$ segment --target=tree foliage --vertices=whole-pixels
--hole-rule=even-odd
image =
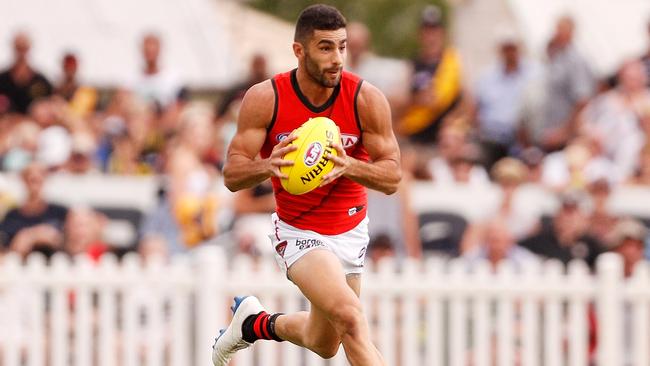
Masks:
[[[433,4],[438,5],[445,15],[447,8],[443,0],[325,0],[321,2],[337,7],[349,21],[360,21],[368,25],[372,33],[373,50],[382,55],[398,57],[413,57],[417,44],[416,33],[419,22],[421,10],[427,5]],[[301,10],[316,2],[305,0],[249,0],[250,5],[261,10],[275,15],[292,22],[296,20]]]

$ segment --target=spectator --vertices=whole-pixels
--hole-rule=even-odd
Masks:
[[[588,219],[589,225],[587,232],[589,236],[593,237],[603,244],[607,241],[617,222],[618,218],[610,212],[609,201],[611,194],[611,184],[605,175],[607,172],[599,172],[600,175],[595,175],[588,178],[587,191],[589,195],[591,203],[591,211]]]
[[[384,234],[380,234],[370,241],[367,251],[367,258],[369,258],[372,263],[376,264],[383,260],[387,258],[395,258],[395,249],[394,244],[391,240],[389,236]]]
[[[635,266],[644,259],[645,243],[648,238],[648,230],[642,223],[634,219],[626,218],[617,223],[613,230],[609,244],[608,249],[621,255],[623,259],[624,267],[624,273],[625,277],[630,277],[633,273]]]
[[[628,183],[633,184],[650,186],[650,143],[646,143],[639,153],[639,157],[635,174],[629,179],[628,178]]]
[[[96,148],[94,139],[89,133],[78,133],[72,136],[72,141],[71,154],[67,162],[64,167],[64,170],[69,173],[76,174],[84,174],[92,172],[97,172],[94,156]]]
[[[432,158],[428,164],[433,179],[436,184],[450,184],[461,182],[481,185],[489,183],[489,178],[484,168],[478,164],[479,158],[479,152],[477,147],[471,144],[468,140],[466,127],[459,123],[448,122],[442,128],[438,136],[436,155]]]
[[[55,92],[66,100],[70,101],[79,87],[79,83],[77,79],[78,64],[78,60],[75,54],[71,53],[66,53],[62,59],[62,79],[56,87]]]
[[[411,80],[411,95],[404,114],[397,127],[398,132],[406,136],[413,142],[424,144],[431,144],[435,142],[443,120],[454,112],[458,110],[462,97],[462,78],[460,57],[454,49],[446,44],[446,34],[443,24],[440,10],[434,6],[427,6],[422,13],[419,33],[420,51],[418,56],[413,62]]]
[[[412,147],[407,144],[401,157],[402,167],[402,178],[396,194],[387,196],[375,191],[368,191],[368,209],[370,242],[389,243],[396,256],[402,258],[406,256],[413,258],[422,258],[422,243],[420,238],[418,217],[412,206],[411,191],[414,171],[416,170]]]
[[[174,216],[171,201],[169,197],[167,183],[161,185],[158,191],[158,199],[156,207],[146,215],[140,233],[141,240],[138,246],[138,250],[141,254],[150,253],[160,253],[165,255],[173,255],[185,252],[187,248],[183,242],[183,238],[178,224]]]
[[[552,153],[546,156],[543,162],[542,171],[542,183],[547,187],[558,192],[568,189],[586,189],[589,177],[598,176],[605,174],[612,183],[616,183],[616,176],[611,173],[616,171],[616,167],[606,158],[602,156],[600,145],[594,140],[587,137],[581,137],[573,140],[564,150]]]
[[[531,83],[525,92],[522,108],[522,116],[523,129],[528,143],[538,146],[547,151],[562,149],[575,134],[575,120],[578,113],[595,91],[595,82],[588,64],[573,46],[574,23],[571,17],[565,16],[558,20],[555,33],[549,42],[547,48],[548,62],[543,73]]]
[[[9,187],[9,183],[7,179],[6,180],[6,175],[0,175],[0,224],[5,216],[9,211],[11,209],[15,206],[15,199],[13,195],[10,191],[8,187]],[[0,241],[0,254],[3,250],[3,246]]]
[[[644,260],[645,245],[648,239],[648,230],[642,223],[629,217],[618,222],[611,234],[611,239],[608,244],[609,251],[619,254],[623,261],[624,277],[629,279],[634,273],[635,268],[637,264]],[[632,359],[633,349],[631,346],[634,342],[635,330],[634,322],[639,320],[635,316],[634,305],[632,300],[627,300],[623,302],[623,322],[622,337],[620,343],[624,352],[625,357],[622,365],[631,366],[635,364]]]
[[[639,152],[643,145],[644,140],[643,133],[639,126],[640,117],[645,110],[650,107],[650,92],[646,88],[646,75],[642,63],[634,59],[623,64],[618,74],[619,82],[618,87],[599,96],[588,104],[580,116],[580,132],[584,135],[589,135],[596,139],[601,146],[605,156],[615,163],[614,169],[610,174],[616,177],[617,181],[623,180],[632,175]]]
[[[26,33],[20,32],[13,37],[14,59],[13,64],[6,70],[0,73],[0,114],[6,112],[14,112],[23,114],[27,113],[31,103],[36,100],[51,95],[53,88],[49,81],[37,70],[30,65],[28,57],[31,46],[31,41]]]
[[[368,81],[381,90],[387,98],[393,112],[393,116],[397,115],[404,107],[407,101],[409,92],[408,88],[409,70],[409,65],[403,60],[381,57],[371,52],[371,33],[365,24],[358,22],[352,22],[347,25],[347,52],[348,54],[346,68],[347,70],[356,74]]]
[[[480,77],[476,90],[476,120],[486,166],[488,171],[496,161],[508,155],[511,149],[516,147],[516,137],[518,129],[520,105],[525,88],[534,75],[534,69],[533,65],[521,57],[520,42],[519,38],[513,30],[502,29],[497,36],[497,44],[500,60],[496,65],[492,66]]]
[[[73,53],[68,52],[64,55],[62,61],[62,78],[56,88],[55,93],[63,98],[69,103],[70,111],[75,117],[87,117],[94,109],[98,99],[96,90],[87,86],[81,85],[77,75],[79,62],[77,56]]]
[[[481,244],[462,256],[469,261],[470,265],[476,265],[479,260],[487,260],[495,271],[499,264],[505,260],[509,261],[515,268],[518,271],[522,270],[525,265],[537,260],[536,256],[527,249],[517,245],[510,228],[509,224],[504,220],[500,218],[493,218],[483,225]]]
[[[521,159],[527,167],[528,171],[528,182],[534,184],[541,184],[542,180],[542,164],[545,156],[543,151],[536,147],[529,147],[520,152],[520,157]]]
[[[541,256],[558,259],[565,264],[575,259],[584,260],[593,269],[596,258],[603,250],[602,244],[587,234],[588,222],[587,216],[580,207],[580,199],[578,193],[574,191],[570,191],[561,196],[561,206],[553,217],[542,217],[539,231],[531,236],[521,241],[520,245]]]
[[[40,129],[38,125],[34,122],[29,120],[21,120],[16,122],[7,137],[7,150],[2,158],[2,170],[12,172],[17,172],[23,170],[35,157],[39,147],[38,143],[39,139]]]
[[[227,152],[227,147],[235,134],[237,127],[237,122],[240,106],[246,91],[252,86],[269,78],[267,67],[267,60],[265,56],[261,54],[255,54],[251,60],[249,67],[249,73],[245,81],[229,89],[222,100],[217,106],[216,123],[216,133],[219,137],[215,145],[215,162],[221,170],[225,161]]]
[[[113,136],[111,140],[112,144],[112,151],[108,163],[107,172],[110,174],[135,175],[145,175],[153,173],[150,166],[140,160],[141,152],[138,145],[127,131],[124,131],[123,133]]]
[[[169,159],[167,163],[166,170],[170,180],[170,189],[169,193],[174,216],[182,234],[184,244],[190,248],[215,236],[218,232],[219,199],[213,188],[213,178],[217,172],[212,165],[207,163],[204,159],[213,145],[215,137],[212,124],[213,116],[208,109],[200,105],[190,105],[183,114],[178,135],[169,148]]]
[[[268,215],[274,212],[276,207],[275,200],[273,193],[273,188],[270,180],[267,180],[253,188],[242,190],[235,193],[232,203],[235,219],[233,226],[233,233],[238,245],[239,252],[245,252],[255,255],[264,254],[271,255],[275,252],[273,248],[269,243],[268,234],[274,229]]]
[[[491,173],[493,181],[497,184],[501,192],[501,201],[495,216],[502,218],[507,223],[511,233],[515,240],[519,240],[532,234],[539,219],[538,213],[529,206],[529,202],[525,202],[520,195],[522,185],[528,181],[529,170],[524,163],[509,156],[498,161],[493,167]]]
[[[148,33],[142,38],[141,49],[144,65],[143,70],[136,79],[132,87],[135,93],[147,101],[154,104],[163,109],[168,105],[175,100],[181,90],[181,86],[173,72],[169,68],[163,69],[160,61],[161,45],[161,41],[159,36],[153,33]]]
[[[0,224],[0,243],[5,247],[22,255],[26,255],[33,251],[39,251],[48,254],[61,249],[63,244],[63,227],[68,209],[62,206],[49,203],[44,199],[42,192],[44,182],[47,177],[47,171],[41,163],[31,163],[20,173],[26,189],[27,195],[25,202],[19,207],[8,212],[4,219]]]
[[[106,219],[101,215],[90,208],[84,207],[72,207],[69,211],[66,217],[64,228],[64,249],[67,254],[74,256],[82,254],[86,255],[94,261],[98,261],[102,255],[108,251],[109,247],[102,239],[102,232]]]
[[[269,78],[267,66],[268,63],[266,57],[262,54],[254,54],[249,65],[249,72],[246,78],[243,82],[236,85],[228,90],[225,94],[217,109],[217,118],[223,118],[229,111],[229,109],[233,107],[233,103],[239,103],[243,98],[247,90],[254,85],[263,81]]]

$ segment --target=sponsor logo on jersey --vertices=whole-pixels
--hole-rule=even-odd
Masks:
[[[320,158],[323,152],[323,148],[321,144],[318,142],[313,142],[305,152],[304,161],[305,164],[310,167],[316,164]]]
[[[309,248],[322,246],[324,245],[322,241],[318,239],[297,239],[296,242],[296,246],[297,246],[299,250],[304,250]]]
[[[341,139],[342,145],[344,149],[347,149],[357,144],[359,137],[355,135],[347,134],[341,134]]]
[[[356,214],[364,209],[364,207],[362,204],[361,206],[357,206],[353,207],[348,210],[348,215],[351,216],[355,215]]]
[[[276,245],[275,249],[278,254],[282,257],[284,257],[286,246],[287,248],[287,241],[283,241]]]

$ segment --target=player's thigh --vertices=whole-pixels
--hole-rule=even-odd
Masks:
[[[331,316],[333,311],[343,306],[354,306],[359,304],[358,298],[354,290],[349,286],[342,266],[338,258],[330,250],[318,249],[311,251],[303,256],[289,268],[288,273],[289,277],[294,284],[299,287],[301,291],[310,302],[312,306],[317,308],[325,313],[328,317]]]

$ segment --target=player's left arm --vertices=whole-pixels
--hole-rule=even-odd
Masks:
[[[401,177],[400,154],[398,144],[392,129],[390,107],[384,95],[375,87],[364,81],[357,99],[357,109],[361,126],[361,140],[370,157],[370,162],[361,161],[347,155],[340,143],[332,144],[339,156],[329,156],[336,165],[334,169],[324,177],[321,186],[328,184],[341,176],[344,176],[367,187],[388,194],[396,193]]]

